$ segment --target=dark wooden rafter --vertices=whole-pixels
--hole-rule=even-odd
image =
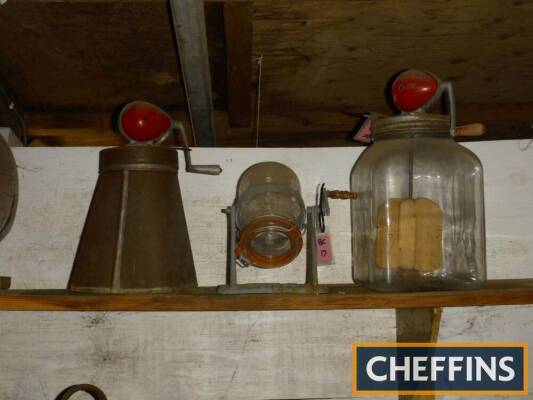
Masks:
[[[265,110],[262,114],[261,129],[263,133],[262,146],[274,146],[287,147],[304,145],[308,146],[353,146],[358,144],[349,139],[350,133],[359,120],[355,112],[336,110]],[[107,113],[26,113],[26,121],[29,135],[35,145],[62,146],[109,146],[123,143],[122,138],[112,130],[111,115]],[[459,141],[508,139],[526,139],[533,138],[533,130],[531,123],[533,112],[533,103],[525,104],[463,105],[458,108],[459,124],[482,122],[487,126],[487,133],[482,137],[457,137]],[[214,111],[214,121],[217,132],[217,145],[222,146],[253,146],[251,128],[234,128],[230,126],[228,113],[221,111]],[[185,112],[170,112],[174,118],[185,122],[186,129],[190,129]]]
[[[243,22],[253,25],[253,54],[263,54],[261,121],[261,146],[353,146],[347,138],[362,111],[388,112],[383,93],[386,80],[401,68],[412,67],[430,70],[455,85],[460,123],[484,122],[488,129],[483,139],[532,138],[531,67],[533,48],[527,17],[533,9],[533,2],[515,2],[506,5],[475,0],[471,2],[411,0],[411,7],[397,8],[393,0],[369,1],[362,10],[349,0],[334,0],[326,9],[320,0],[289,2],[278,0],[254,0],[252,18],[242,18],[249,11],[250,1],[227,0],[205,3],[214,107],[218,146],[253,146],[253,131],[240,120],[249,105],[248,78],[242,79],[242,41],[229,41],[227,50],[224,38],[243,29]],[[107,119],[123,103],[137,99],[152,101],[169,110],[186,110],[166,0],[17,0],[0,6],[0,34],[5,38],[0,45],[0,76],[12,88],[25,110],[51,112],[50,120],[67,111],[83,113],[106,112],[106,127],[76,124],[76,132],[67,121],[51,126],[52,130],[28,120],[34,144],[63,145],[104,145],[120,143],[120,137],[112,133]],[[477,140],[481,138],[459,138],[463,140]]]
[[[252,70],[253,2],[226,2],[224,6],[225,40],[226,46],[227,82],[227,99],[228,115],[231,126],[239,126],[237,127],[249,126],[251,121],[251,88]]]

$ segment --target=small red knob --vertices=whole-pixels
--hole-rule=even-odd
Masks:
[[[137,142],[147,142],[156,140],[165,134],[172,127],[172,120],[169,115],[158,107],[150,103],[142,101],[137,101],[127,104],[122,110],[119,117],[119,125],[121,133],[129,140]]]
[[[391,89],[393,101],[399,110],[408,112],[417,110],[426,104],[435,95],[439,88],[439,82],[437,78],[426,72],[415,70],[407,70],[399,75],[394,81]]]

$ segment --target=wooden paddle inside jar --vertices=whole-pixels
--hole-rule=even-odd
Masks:
[[[427,198],[407,199],[391,198],[388,202],[378,208],[378,222],[375,249],[375,257],[376,265],[382,268],[402,269],[406,270],[413,269],[423,272],[432,272],[442,266],[442,239],[443,213],[438,204]]]

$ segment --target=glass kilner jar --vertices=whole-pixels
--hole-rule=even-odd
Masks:
[[[421,112],[404,112],[400,115],[373,120],[372,124],[373,144],[365,150],[355,164],[351,173],[351,190],[358,193],[357,200],[352,200],[353,258],[354,276],[356,280],[365,282],[372,288],[378,290],[427,290],[477,287],[486,280],[483,174],[482,165],[474,153],[455,142],[449,116],[428,114]]]
[[[301,194],[300,183],[297,176],[289,167],[277,162],[262,162],[251,166],[240,177],[237,189],[237,197],[235,202],[236,216],[236,224],[239,231],[239,239],[236,252],[241,262],[263,268],[276,268],[284,266],[291,262],[301,251],[303,241],[302,234],[305,221],[305,207]]]

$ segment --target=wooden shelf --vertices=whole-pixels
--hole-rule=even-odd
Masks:
[[[494,280],[487,282],[486,288],[473,290],[396,293],[388,293],[376,292],[360,287],[344,285],[326,285],[329,289],[329,293],[321,294],[265,294],[243,295],[217,295],[214,287],[200,288],[188,294],[112,294],[100,295],[74,293],[64,290],[33,290],[29,291],[11,290],[0,291],[0,310],[5,311],[247,311],[270,310],[306,310],[415,308],[484,306],[533,304],[533,279],[520,279],[518,280]]]

